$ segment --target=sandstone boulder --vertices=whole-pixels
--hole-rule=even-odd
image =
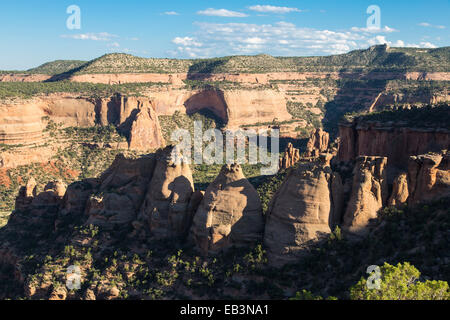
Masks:
[[[49,300],[55,300],[57,301],[66,300],[67,296],[67,290],[65,287],[61,286],[62,287],[52,288],[49,298]]]
[[[309,242],[319,239],[324,235],[328,235],[331,231],[330,227],[340,220],[340,208],[342,204],[342,198],[338,189],[342,190],[340,177],[334,174],[328,164],[329,160],[326,156],[319,160],[300,163],[296,169],[289,172],[281,186],[274,195],[270,204],[266,220],[264,239],[270,264],[280,265],[297,260]],[[333,196],[341,198],[333,200]]]
[[[224,165],[216,178],[209,186],[206,191],[199,207],[194,217],[192,227],[190,231],[190,237],[203,254],[214,254],[227,249],[233,246],[238,246],[249,245],[256,242],[262,238],[264,227],[262,208],[259,196],[255,189],[244,176],[240,165],[235,164],[231,165]]]
[[[386,174],[386,170],[387,158],[383,157],[358,157],[353,173],[353,182],[351,194],[344,217],[343,225],[343,229],[353,234],[360,235],[365,233],[370,220],[376,218],[379,210],[386,204],[388,188]]]
[[[42,234],[48,234],[48,231],[54,229],[54,224],[58,216],[58,212],[63,201],[61,194],[64,188],[63,183],[54,182],[49,184],[43,192],[36,193],[36,181],[32,178],[28,181],[26,186],[21,188],[16,199],[16,209],[10,216],[8,224],[18,227],[17,234],[26,234],[28,230],[20,230],[20,227],[24,225],[33,225],[33,236],[42,236]]]

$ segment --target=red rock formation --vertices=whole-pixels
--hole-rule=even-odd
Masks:
[[[158,148],[164,145],[164,140],[162,136],[161,130],[158,118],[154,109],[151,105],[144,104],[140,109],[134,119],[132,123],[131,128],[129,135],[129,148],[133,150],[146,151]]]
[[[299,161],[300,161],[300,154],[299,149],[294,148],[292,144],[293,143],[288,143],[283,156],[280,160],[279,166],[280,170],[285,169],[286,169],[293,166]]]
[[[7,151],[0,153],[0,167],[10,168],[35,162],[46,162],[57,152],[58,148],[51,145],[47,146],[43,144],[47,135],[45,131],[46,124],[44,120],[47,116],[52,121],[67,126],[77,126],[82,127],[99,125],[115,125],[129,137],[129,148],[141,151],[145,151],[163,146],[164,144],[158,118],[156,114],[154,105],[150,99],[139,97],[126,97],[118,94],[108,98],[95,99],[87,98],[80,98],[70,94],[55,94],[49,96],[0,104],[0,144],[15,145],[25,146],[12,152]],[[39,148],[27,148],[26,145],[37,145]]]
[[[410,159],[408,168],[409,184],[409,192],[408,203],[412,204],[424,201],[428,201],[450,195],[450,155],[448,152],[444,154],[429,154],[417,156],[418,157],[412,156]]]
[[[190,208],[190,201],[194,191],[194,187],[191,169],[188,164],[183,163],[177,164],[173,162],[172,155],[173,147],[169,146],[164,149],[158,150],[156,154],[156,164],[152,178],[148,186],[148,190],[138,216],[139,220],[154,238],[171,238],[184,237],[189,229],[189,224],[192,219]],[[142,227],[138,224],[134,225],[139,229]]]
[[[0,111],[1,115],[0,120],[0,144],[15,145],[28,145],[42,142],[44,138],[43,130],[45,129],[45,125],[42,120],[42,117],[46,115],[41,108],[45,105],[38,100],[31,100],[29,101],[1,104],[0,105]]]
[[[306,151],[306,157],[318,157],[320,153],[321,153],[325,152],[328,148],[329,138],[329,134],[320,128],[314,131],[311,135],[308,141]]]
[[[206,191],[203,199],[194,217],[193,224],[190,232],[190,236],[203,254],[216,253],[227,249],[232,246],[248,246],[263,238],[264,223],[261,203],[257,192],[244,176],[240,165],[225,165],[215,180],[209,186]]]
[[[98,192],[91,192],[86,207],[86,213],[88,216],[87,224],[97,225],[107,229],[111,229],[115,226],[126,226],[136,219],[137,214],[144,199],[150,179],[152,178],[155,165],[155,159],[153,155],[145,156],[135,159],[126,158],[120,154],[116,158],[110,168],[104,172],[100,178],[100,186]]]
[[[388,187],[386,175],[386,170],[387,158],[383,157],[358,157],[353,173],[353,183],[350,200],[348,202],[343,221],[343,229],[354,234],[360,235],[365,233],[370,220],[376,218],[379,210],[386,204],[388,193]]]
[[[353,184],[350,198],[344,216],[343,229],[354,234],[363,234],[367,231],[366,227],[368,226],[370,219],[376,219],[379,210],[386,204],[388,193],[388,187],[386,175],[386,170],[387,158],[383,157],[359,157],[353,171]]]
[[[429,201],[445,197],[450,195],[450,154],[445,152],[440,154],[436,153],[430,153],[425,155],[411,156],[409,160],[407,173],[403,172],[396,177],[394,181],[392,194],[387,205],[396,206],[406,204],[415,204],[424,201]]]
[[[308,242],[316,240],[330,233],[332,228],[340,219],[342,204],[342,188],[340,177],[333,173],[329,165],[329,158],[324,156],[319,160],[299,164],[298,168],[289,172],[282,185],[272,198],[267,215],[264,237],[264,242],[267,248],[269,263],[278,265],[297,260],[302,253]]]
[[[388,201],[388,205],[391,206],[396,206],[401,205],[407,203],[407,200],[409,196],[408,177],[407,173],[403,172],[402,171],[394,180],[392,193]]]

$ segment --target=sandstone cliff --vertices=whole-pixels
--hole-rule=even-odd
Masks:
[[[7,103],[7,104],[0,105],[0,112],[2,116],[0,118],[0,144],[14,145],[39,143],[43,141],[44,137],[43,131],[45,126],[41,118],[46,115],[43,109],[46,105],[38,100],[33,100],[31,101],[27,101],[22,104]]]
[[[25,165],[35,162],[48,162],[57,152],[59,146],[51,143],[47,126],[51,121],[65,127],[91,127],[97,125],[113,125],[128,138],[128,148],[142,152],[156,149],[165,145],[154,104],[148,98],[136,97],[126,97],[118,94],[107,98],[82,98],[67,94],[60,94],[34,98],[29,100],[21,100],[0,104],[0,111],[3,115],[0,119],[0,143],[15,149],[11,151],[6,148],[0,155],[0,167],[11,168],[21,165]]]
[[[359,156],[380,156],[387,157],[389,165],[405,168],[408,161],[409,156],[425,153],[431,151],[437,151],[449,149],[450,145],[450,130],[446,127],[414,127],[402,125],[395,122],[360,122],[357,120],[350,123],[340,123],[339,128],[340,143],[338,154],[338,159],[342,161],[350,161],[355,159]]]

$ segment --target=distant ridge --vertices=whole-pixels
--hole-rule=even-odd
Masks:
[[[81,66],[88,61],[74,60],[56,60],[54,61],[45,63],[35,68],[30,69],[26,71],[26,73],[35,74],[41,74],[54,75],[64,73]]]
[[[179,59],[157,58],[144,58],[122,53],[106,54],[90,61],[66,60],[59,60],[47,63],[35,68],[25,71],[25,73],[39,73],[55,76],[60,75],[64,78],[72,75],[108,73],[206,73],[210,74],[219,73],[259,73],[282,72],[355,72],[380,71],[407,72],[450,72],[450,47],[445,47],[433,49],[413,48],[391,48],[386,45],[377,45],[361,50],[356,50],[343,54],[327,56],[301,57],[275,57],[264,54],[249,56],[233,56],[205,59]]]

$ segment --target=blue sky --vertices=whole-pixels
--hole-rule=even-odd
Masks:
[[[404,1],[347,1],[281,1],[237,0],[217,1],[213,0],[193,1],[141,1],[133,0],[121,1],[89,0],[53,1],[47,0],[33,1],[16,0],[0,2],[0,70],[27,69],[55,59],[72,59],[89,60],[109,52],[124,52],[143,57],[198,58],[242,54],[254,54],[265,53],[278,56],[298,56],[335,54],[380,43],[387,43],[393,46],[440,47],[450,45],[448,16],[450,11],[450,0]],[[66,11],[70,5],[77,5],[81,11],[81,29],[71,30],[67,28],[66,22],[70,15]],[[374,4],[380,8],[381,18],[380,28],[367,28],[367,20],[370,15],[366,13],[368,6]]]

